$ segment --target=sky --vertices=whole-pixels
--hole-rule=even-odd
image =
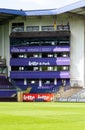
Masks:
[[[80,0],[0,0],[0,8],[3,8],[16,9],[30,10],[45,9],[50,9],[59,8],[72,3],[79,1],[82,1]]]

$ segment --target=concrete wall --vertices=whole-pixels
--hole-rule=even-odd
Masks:
[[[2,26],[0,26],[0,56],[2,56]]]
[[[10,43],[9,40],[9,23],[3,25],[1,25],[0,32],[0,54],[1,58],[5,58],[6,60],[7,67],[10,68],[9,66],[10,54],[9,48],[10,50],[9,43]]]
[[[85,86],[85,19],[84,21],[84,88]]]
[[[72,17],[70,20],[71,37],[71,53],[70,57],[71,61],[70,72],[71,82],[71,86],[78,86],[76,85],[81,86],[85,87],[84,86],[84,20],[80,18],[76,17]]]
[[[10,73],[9,70],[10,72],[10,45],[9,32],[9,24],[10,23],[4,25],[4,58],[6,58],[6,63],[9,71],[8,72],[8,77]]]

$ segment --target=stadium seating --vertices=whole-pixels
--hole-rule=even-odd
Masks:
[[[0,76],[0,89],[13,89],[14,87],[10,81],[9,83],[9,80],[4,76]]]
[[[16,89],[8,79],[8,78],[4,76],[0,76],[0,101],[17,101],[16,95],[17,97],[17,93]]]

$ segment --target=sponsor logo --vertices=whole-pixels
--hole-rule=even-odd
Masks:
[[[48,62],[40,62],[32,61],[34,62],[29,61],[28,64],[30,66],[31,66],[43,65],[46,66],[51,64]]]
[[[24,93],[23,96],[23,101],[34,101],[36,99],[43,99],[45,101],[52,101],[53,99],[53,94],[28,94]]]
[[[24,101],[33,101],[35,98],[35,96],[31,95],[24,95],[23,98]]]
[[[15,48],[15,47],[11,49],[11,52],[25,52],[25,49],[21,48]]]

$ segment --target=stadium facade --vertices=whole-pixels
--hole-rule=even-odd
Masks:
[[[40,10],[26,10],[28,11],[20,10],[4,9],[0,9],[0,52],[1,60],[0,58],[1,63],[0,68],[1,72],[1,79],[5,74],[5,76],[10,78],[11,82],[15,83],[19,88],[20,90],[35,94],[38,93],[52,93],[56,92],[59,88],[61,86],[69,86],[73,87],[78,86],[84,88],[85,86],[85,1],[81,1],[58,9]]]

